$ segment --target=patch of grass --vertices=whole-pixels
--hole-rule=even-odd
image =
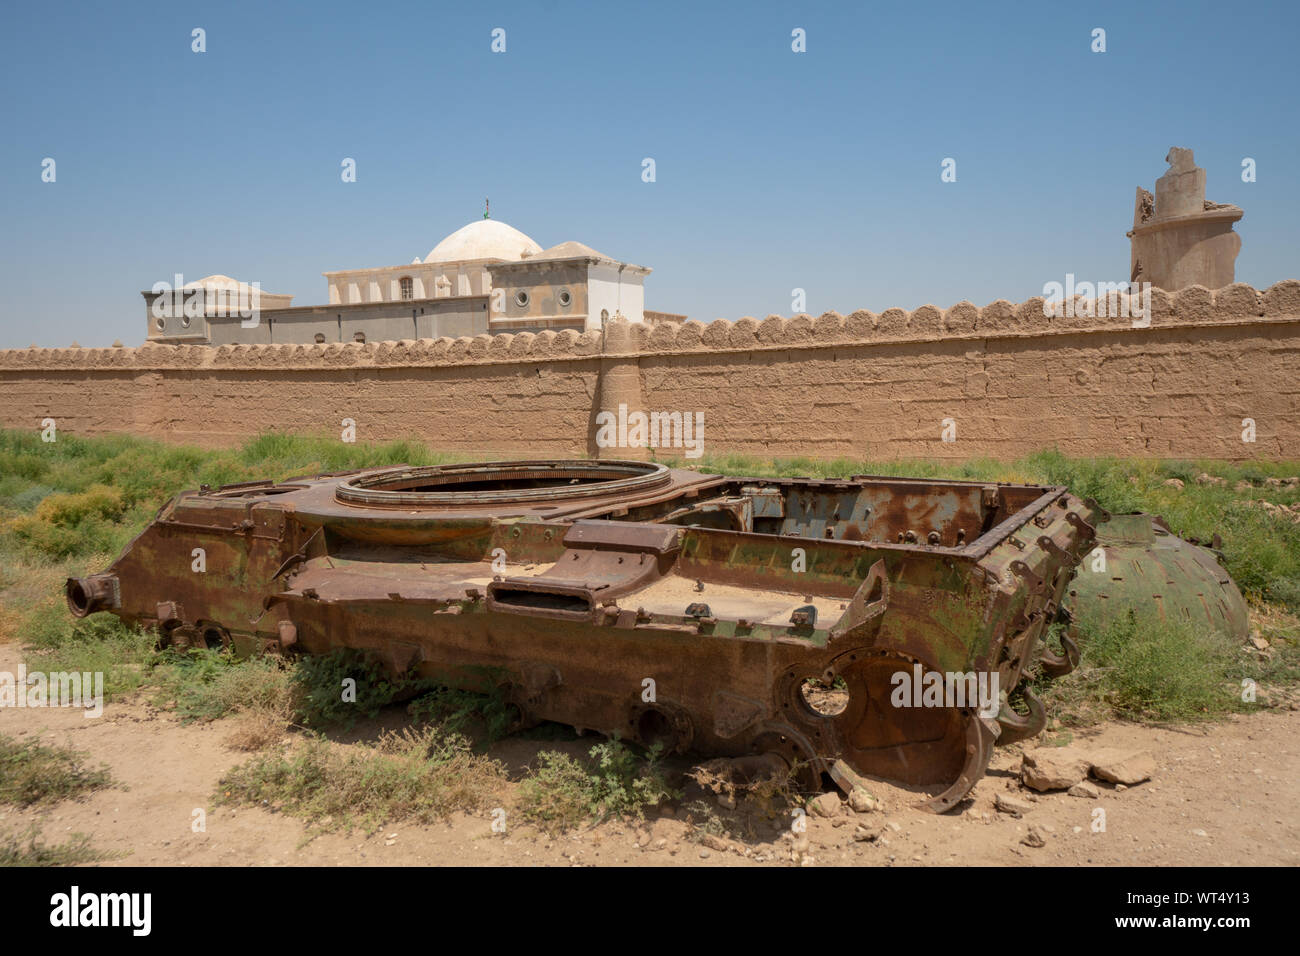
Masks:
[[[34,825],[22,833],[11,833],[0,840],[0,867],[68,866],[77,864],[101,862],[124,857],[126,853],[101,851],[91,847],[89,835],[80,833],[72,834],[68,842],[59,844],[47,844],[43,842],[39,828]]]
[[[183,721],[210,721],[240,713],[253,712],[279,718],[286,727],[293,712],[293,672],[276,657],[237,658],[226,650],[191,649],[180,651],[170,648],[160,653],[155,662],[152,678],[158,689],[154,702],[173,706]]]
[[[491,744],[506,736],[516,716],[502,693],[494,688],[490,693],[480,693],[447,687],[438,687],[414,699],[408,706],[408,712],[417,723],[436,723],[451,731]]]
[[[30,616],[21,630],[29,643],[24,659],[29,670],[48,672],[87,672],[104,674],[104,700],[119,698],[138,689],[148,676],[148,666],[155,654],[156,638],[151,631],[129,628],[110,614],[99,614],[80,620],[72,619],[64,608],[44,608]]]
[[[150,520],[158,508],[182,489],[264,479],[281,480],[298,475],[402,464],[425,465],[461,460],[466,456],[440,454],[417,442],[341,443],[336,436],[294,436],[273,432],[263,433],[234,450],[214,451],[123,435],[83,438],[62,433],[54,443],[41,442],[38,432],[0,429],[0,552],[14,549],[32,561],[117,553]]]
[[[247,752],[261,751],[281,741],[290,725],[288,720],[274,710],[249,710],[238,712],[235,716],[235,727],[225,738],[225,745],[233,750]]]
[[[1068,725],[1080,726],[1108,716],[1152,722],[1203,720],[1246,709],[1241,699],[1241,679],[1260,675],[1260,665],[1249,657],[1247,649],[1212,631],[1182,624],[1139,621],[1132,615],[1105,628],[1084,629],[1080,637],[1081,660],[1077,670],[1055,681],[1037,680],[1050,712]]]
[[[538,754],[538,766],[519,784],[523,818],[550,833],[564,832],[587,822],[597,822],[614,817],[643,819],[646,808],[680,797],[681,793],[670,787],[663,771],[658,748],[653,749],[644,760],[618,740],[611,740],[591,748],[588,761],[584,763],[567,754],[547,750]]]
[[[472,812],[488,808],[499,794],[506,779],[502,764],[473,752],[467,739],[432,726],[384,735],[376,747],[336,745],[317,735],[308,736],[292,753],[265,753],[230,771],[219,781],[216,804],[265,804],[306,821],[308,825],[321,830],[361,828],[368,832],[399,821],[432,823],[456,811]]]
[[[22,807],[53,804],[62,800],[80,797],[91,791],[113,786],[114,782],[106,766],[91,768],[84,761],[86,754],[68,747],[48,746],[34,740],[22,742],[0,733],[0,804]]]
[[[344,649],[321,655],[306,656],[297,662],[292,675],[298,720],[306,727],[338,726],[349,730],[361,717],[374,718],[384,706],[397,700],[429,690],[431,686],[428,681],[411,677],[392,678],[383,664],[372,655],[351,649]]]

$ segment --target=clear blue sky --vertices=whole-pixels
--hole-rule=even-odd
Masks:
[[[516,4],[8,3],[0,32],[3,132],[0,142],[0,346],[139,344],[146,332],[140,291],[179,272],[191,279],[224,272],[311,305],[327,300],[322,271],[406,263],[481,213],[485,195],[500,218],[547,246],[572,239],[655,270],[647,281],[647,307],[707,320],[791,312],[791,288],[804,287],[810,313],[1029,298],[1069,272],[1089,281],[1127,280],[1134,187],[1152,187],[1170,145],[1190,146],[1208,174],[1208,198],[1244,207],[1237,278],[1260,287],[1300,274],[1300,131],[1297,3],[944,4],[570,3],[539,1]],[[357,183],[340,181],[342,158],[356,158]],[[1242,157],[1257,160],[1257,182],[1240,181]],[[807,53],[791,52],[791,29],[807,30]],[[944,157],[957,159],[957,182],[939,181]],[[192,28],[206,29],[207,53],[191,53]],[[1106,29],[1107,53],[1089,51],[1094,27]],[[491,53],[491,30],[506,29],[507,52]],[[657,182],[641,182],[642,158],[656,159]],[[57,182],[41,182],[43,158],[57,160]]]

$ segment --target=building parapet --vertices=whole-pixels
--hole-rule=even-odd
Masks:
[[[37,348],[0,350],[0,369],[111,368],[134,370],[213,367],[300,368],[477,364],[594,359],[602,355],[742,351],[994,338],[1028,338],[1066,334],[1122,331],[1133,326],[1132,310],[1121,309],[1119,315],[1094,316],[1093,300],[1076,299],[1070,308],[1046,316],[1042,296],[1017,304],[1001,299],[981,308],[965,300],[944,310],[929,304],[911,311],[892,307],[878,314],[862,309],[846,316],[836,313],[728,320],[624,324],[617,353],[606,351],[601,330],[487,334],[465,337],[354,343],[237,345],[207,346],[150,343],[134,348]],[[1195,285],[1171,294],[1157,288],[1150,292],[1150,329],[1300,320],[1300,280],[1287,279],[1261,291],[1241,282],[1214,291]]]

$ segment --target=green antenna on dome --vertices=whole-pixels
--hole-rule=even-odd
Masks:
[[[485,198],[485,211],[483,217],[485,220],[490,218],[489,211],[490,213],[490,203],[489,199]]]

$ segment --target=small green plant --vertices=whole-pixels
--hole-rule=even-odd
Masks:
[[[0,733],[0,804],[23,807],[39,804],[51,804],[67,799],[80,797],[91,791],[112,786],[113,780],[106,766],[91,768],[83,761],[87,755],[71,748],[45,745],[35,740],[21,742]]]
[[[584,764],[569,755],[554,751],[538,753],[538,766],[520,784],[523,818],[550,832],[563,832],[590,820],[599,821],[614,817],[644,818],[645,809],[667,800],[679,799],[682,794],[669,786],[661,765],[661,747],[651,748],[644,760],[617,739],[593,746],[589,752],[590,760]]]

